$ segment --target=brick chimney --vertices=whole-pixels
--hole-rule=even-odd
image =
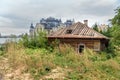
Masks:
[[[84,24],[87,25],[88,25],[88,20],[84,20]]]

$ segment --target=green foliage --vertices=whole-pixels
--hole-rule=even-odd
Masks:
[[[116,14],[112,20],[112,25],[116,24],[119,25],[120,25],[120,7],[119,7],[115,10],[116,12]]]
[[[18,43],[15,43],[11,42],[13,43],[8,43],[8,47],[6,53],[6,58],[8,58],[9,62],[9,63],[13,69],[19,69],[24,67],[26,69],[22,72],[30,73],[34,80],[38,80],[42,77],[43,80],[44,78],[44,76],[52,74],[53,69],[56,69],[56,67],[59,67],[65,70],[61,71],[65,74],[63,75],[66,80],[72,79],[73,80],[100,80],[111,79],[111,75],[112,77],[112,79],[116,80],[120,78],[120,55],[114,57],[110,57],[112,56],[105,53],[107,52],[103,52],[100,54],[96,53],[89,49],[85,49],[83,54],[79,54],[75,52],[73,48],[69,45],[63,45],[59,46],[59,48],[54,47],[53,51],[51,52],[48,50],[44,48],[33,49],[31,48],[27,48],[23,46]],[[52,79],[51,77],[50,79]]]
[[[117,54],[116,50],[119,50],[120,44],[120,7],[119,7],[115,10],[116,12],[116,14],[113,19],[110,20],[112,25],[112,27],[108,27],[108,30],[105,32],[101,32],[102,34],[110,38],[109,45],[107,49],[106,48],[105,52],[110,54],[107,54],[111,56],[112,54],[112,56],[116,56],[116,52]]]
[[[45,48],[47,46],[47,42],[46,33],[47,32],[42,31],[38,32],[38,34],[34,34],[34,36],[28,36],[27,34],[23,35],[21,42],[22,42],[25,47],[30,48],[34,48],[32,49],[37,48],[43,48],[41,47]]]
[[[0,56],[2,56],[4,54],[3,51],[0,51]]]
[[[68,72],[68,74],[67,78],[73,80],[80,80],[84,78],[84,76],[83,75],[78,72],[80,71],[74,71],[72,72]]]
[[[22,40],[21,41],[25,47],[28,47],[29,45],[29,38],[28,34],[26,34],[22,36]]]
[[[120,25],[113,25],[111,34],[112,36],[111,42],[113,43],[114,47],[120,47]]]
[[[111,27],[108,26],[107,31],[99,31],[97,23],[96,23],[93,25],[93,29],[98,32],[108,37],[111,37]]]
[[[101,32],[100,33],[110,38],[111,36],[112,38],[111,34],[111,30],[112,28],[108,26],[108,27],[107,31]]]
[[[98,32],[99,32],[97,23],[96,22],[93,26],[93,29]]]
[[[0,56],[4,55],[4,49],[3,45],[0,45]]]

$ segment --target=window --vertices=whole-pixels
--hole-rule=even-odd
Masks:
[[[82,53],[85,47],[85,45],[84,44],[80,44],[78,48],[79,53]]]
[[[66,34],[71,34],[72,32],[71,28],[70,30],[68,30],[67,29]]]

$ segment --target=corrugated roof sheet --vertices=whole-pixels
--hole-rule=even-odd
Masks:
[[[94,38],[105,39],[109,39],[109,38],[99,33],[86,25],[80,22],[78,22],[74,24],[68,27],[67,27],[60,29],[59,30],[48,35],[48,38]],[[67,30],[72,30],[72,32],[71,33],[67,33]]]

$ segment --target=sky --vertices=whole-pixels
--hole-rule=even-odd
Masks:
[[[120,4],[120,0],[0,0],[0,33],[3,35],[15,34],[18,35],[24,33],[28,33],[29,31],[30,24],[33,23],[34,25],[39,22],[41,18],[54,17],[60,19],[60,18],[64,21],[67,19],[74,19],[77,23],[78,21],[82,22],[87,19],[88,20],[88,24],[90,27],[95,23],[97,22],[99,24],[107,24],[109,23],[108,20],[114,17],[115,13],[115,11],[114,11]]]

